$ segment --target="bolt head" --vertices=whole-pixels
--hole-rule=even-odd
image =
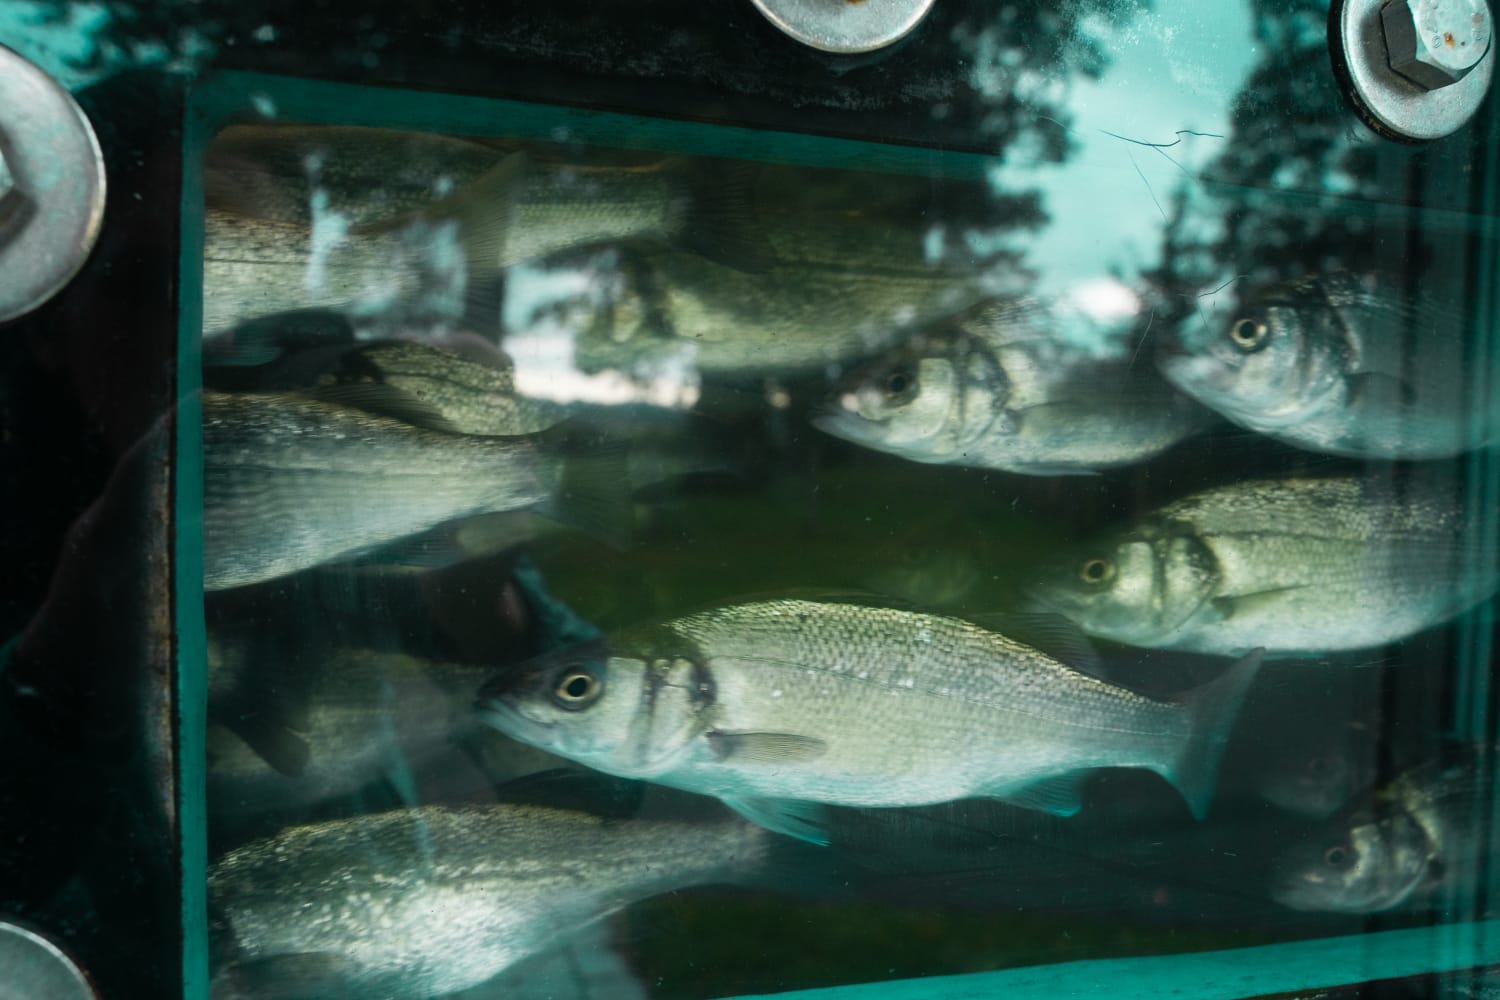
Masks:
[[[1491,15],[1485,0],[1390,0],[1380,9],[1390,68],[1425,90],[1434,90],[1458,82],[1485,58],[1491,43]]]

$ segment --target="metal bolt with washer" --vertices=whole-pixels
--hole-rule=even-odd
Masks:
[[[102,153],[90,122],[69,92],[38,67],[9,48],[0,45],[0,323],[25,315],[49,300],[74,277],[93,248],[102,224],[106,179]]]
[[[1485,0],[1392,0],[1380,11],[1391,69],[1429,91],[1457,83],[1479,64],[1488,51],[1491,41],[1491,17]]]

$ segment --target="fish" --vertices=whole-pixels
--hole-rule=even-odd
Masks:
[[[471,710],[474,697],[494,668],[346,641],[286,643],[268,630],[210,628],[208,640],[207,802],[213,821],[233,827],[245,821],[294,811],[353,793],[382,779],[402,793],[427,764],[445,758],[449,787],[456,781],[453,760],[471,765],[462,777],[478,792],[526,774],[554,769],[564,762],[509,740],[480,722]]]
[[[899,807],[992,796],[1065,816],[1081,808],[1079,784],[1091,768],[1136,767],[1156,771],[1179,789],[1196,817],[1206,814],[1228,729],[1260,661],[1255,654],[1178,703],[1153,700],[1087,675],[1031,647],[962,619],[858,604],[784,599],[731,605],[634,629],[538,659],[526,669],[503,672],[482,691],[478,709],[488,722],[512,737],[602,771],[711,795],[771,830],[826,844],[819,805]]]
[[[1482,774],[1493,751],[1470,747],[1445,759],[1433,759],[1402,773],[1388,783],[1370,790],[1308,836],[1289,847],[1276,859],[1271,894],[1276,901],[1293,909],[1347,913],[1374,913],[1414,904],[1476,872],[1482,840],[1491,774]]]
[[[764,863],[767,837],[763,831],[733,816],[713,823],[606,819],[584,813],[533,806],[497,804],[483,807],[456,808],[434,805],[299,826],[230,851],[210,866],[207,890],[225,960],[214,978],[222,993],[236,985],[255,996],[255,983],[303,986],[297,996],[361,996],[419,1000],[476,986],[566,936],[635,902],[661,893],[746,878]]]
[[[1500,443],[1500,407],[1480,389],[1478,398],[1469,398],[1467,380],[1476,361],[1465,356],[1464,321],[1455,303],[1435,301],[1436,295],[1407,295],[1396,282],[1379,276],[1339,271],[1312,275],[1261,289],[1227,322],[1191,335],[1185,331],[1158,359],[1167,380],[1232,422],[1297,447],[1328,454],[1374,459],[1436,459]]]
[[[514,371],[507,358],[491,345],[487,356],[479,353],[484,342],[477,337],[461,342],[468,356],[429,342],[404,340],[356,341],[349,330],[349,339],[308,347],[279,343],[274,326],[270,332],[251,330],[236,337],[233,346],[222,349],[221,354],[232,350],[237,357],[274,358],[258,365],[221,365],[204,379],[219,390],[262,392],[297,392],[375,412],[385,410],[405,419],[417,413],[423,425],[456,433],[485,436],[512,436],[536,433],[555,426],[578,412],[578,407],[523,395],[516,390]]]
[[[786,200],[785,181],[756,189],[751,201],[752,225],[768,251],[763,267],[735,268],[703,255],[668,246],[620,246],[610,282],[589,277],[590,301],[555,334],[567,338],[575,365],[588,372],[660,367],[676,359],[718,376],[812,375],[840,369],[897,345],[918,329],[1016,285],[1021,273],[1008,257],[960,248],[934,255],[930,243],[933,220],[913,205],[866,206],[850,202],[847,186],[829,182],[808,184],[813,194]],[[541,292],[572,271],[586,276],[599,266],[595,258],[562,256],[541,263],[535,272],[512,273],[507,279],[506,338],[525,337],[554,317],[555,307]],[[530,300],[541,300],[543,308],[525,308]]]
[[[919,462],[967,466],[1035,475],[1088,473],[1147,460],[1212,423],[1210,414],[1148,371],[1134,371],[1128,359],[1095,359],[1063,343],[1054,329],[1062,321],[1046,303],[1033,299],[990,301],[963,318],[925,330],[900,347],[856,369],[834,386],[813,424],[821,430],[857,444]]]
[[[203,534],[204,582],[209,591],[243,586],[369,551],[464,516],[534,508],[618,542],[627,534],[630,516],[623,450],[608,444],[584,450],[569,441],[565,427],[539,435],[487,437],[449,433],[293,393],[219,393],[205,390],[202,395],[204,478]]]
[[[373,129],[269,129],[262,134],[235,133],[222,149],[211,146],[207,157],[204,259],[204,334],[212,334],[259,315],[309,307],[339,309],[386,333],[404,324],[453,322],[493,305],[485,286],[512,264],[576,248],[630,239],[671,243],[740,268],[759,269],[770,254],[745,215],[746,188],[755,170],[751,166],[673,156],[642,163],[572,163],[537,155],[545,146],[504,151],[478,142]]]
[[[1066,616],[1090,636],[1137,646],[1236,656],[1260,646],[1277,655],[1376,647],[1438,625],[1493,594],[1500,578],[1494,559],[1474,557],[1471,518],[1448,482],[1411,481],[1401,485],[1346,475],[1309,478],[1256,479],[1208,489],[1176,501],[1077,546],[1037,571],[1027,591],[1037,607]]]
[[[1334,814],[1376,778],[1376,748],[1363,723],[1343,726],[1330,724],[1325,720],[1309,720],[1306,733],[1290,739],[1281,739],[1271,746],[1254,784],[1266,801],[1291,812],[1317,819],[1324,819]]]
[[[329,206],[346,215],[352,225],[374,225],[422,208],[448,192],[461,189],[476,181],[521,147],[499,148],[475,138],[367,127],[263,123],[231,125],[214,135],[203,161],[204,196],[207,207],[277,222],[310,226],[314,217],[313,196],[318,189],[327,193]]]

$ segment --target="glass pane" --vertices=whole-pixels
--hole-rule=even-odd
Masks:
[[[943,0],[897,45],[852,55],[811,50],[744,1],[623,4],[154,4],[0,0],[0,39],[72,89],[98,135],[108,183],[99,244],[57,298],[0,330],[0,494],[6,503],[0,673],[0,995],[129,997],[900,998],[1491,996],[1500,952],[1495,919],[1494,597],[1500,585],[1496,261],[1500,122],[1484,1]],[[20,233],[57,222],[34,165],[78,165],[18,148],[35,103],[0,99],[0,300]],[[837,27],[907,2],[805,4]]]
[[[1255,35],[1305,53],[1296,70],[1241,59],[1242,90],[1206,85],[1132,112],[1116,102],[1134,71],[1165,85],[1150,61],[1092,38],[1093,68],[1034,97],[1063,114],[990,125],[1003,155],[930,154],[763,132],[728,159],[722,134],[527,108],[521,133],[471,133],[246,120],[219,131],[203,156],[204,554],[208,648],[209,899],[220,988],[391,995],[733,996],[1101,958],[1174,954],[1412,927],[1484,913],[1489,759],[1466,686],[1487,690],[1487,601],[1497,583],[1486,452],[1495,424],[1463,188],[1473,152],[1458,138],[1418,155],[1352,132],[1340,106],[1289,118],[1301,88],[1330,88],[1311,14],[1262,15]],[[969,37],[978,87],[1008,64],[1000,26]],[[1338,982],[1423,972],[1369,940],[1393,964],[1352,967]],[[1114,26],[1146,33],[1164,22],[1140,13]]]

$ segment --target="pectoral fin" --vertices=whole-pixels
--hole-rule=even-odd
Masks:
[[[311,752],[306,740],[291,729],[271,718],[261,715],[244,715],[237,718],[216,720],[238,736],[273,769],[287,777],[295,778],[301,775],[309,762]]]
[[[1305,588],[1302,584],[1239,595],[1229,595],[1213,598],[1211,604],[1223,620],[1230,620],[1236,615],[1248,615],[1267,612],[1274,610],[1276,603],[1289,593]]]
[[[805,763],[819,759],[828,751],[827,743],[820,739],[795,734],[772,732],[733,732],[709,731],[705,737],[718,761],[742,764],[780,765]]]

